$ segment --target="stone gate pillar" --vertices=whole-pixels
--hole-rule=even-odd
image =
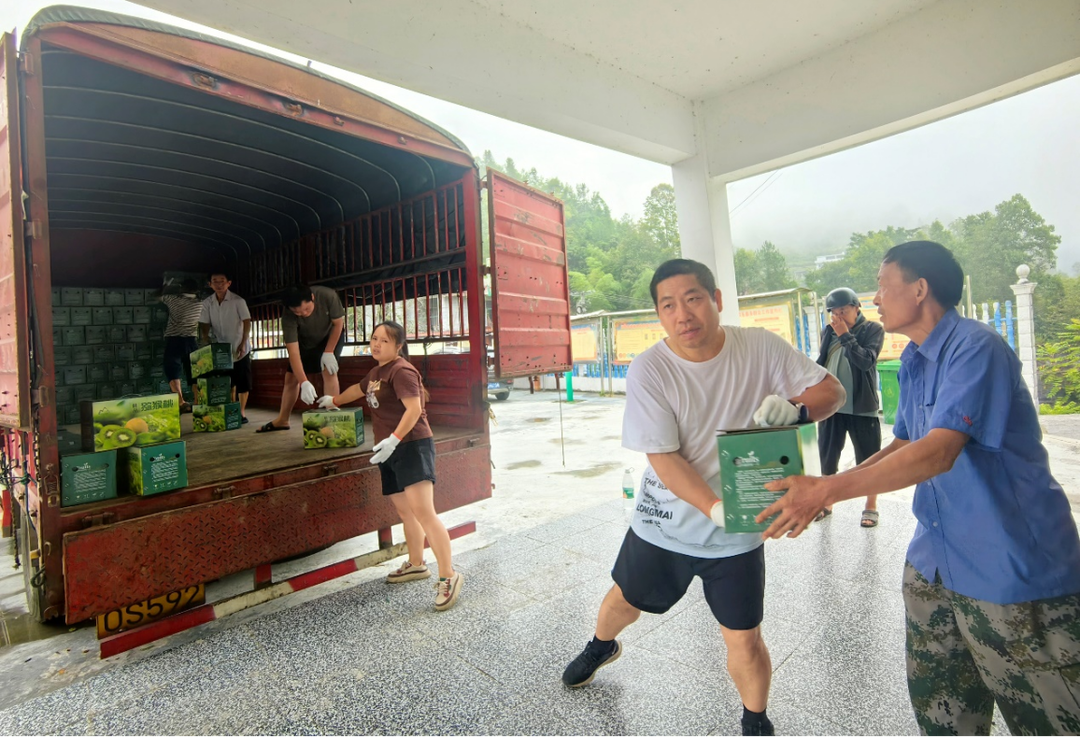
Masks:
[[[1038,392],[1038,376],[1034,328],[1033,292],[1037,284],[1026,279],[1031,269],[1026,265],[1020,265],[1016,270],[1019,282],[1010,286],[1016,297],[1016,327],[1018,354],[1023,368],[1022,373],[1037,407],[1039,403]]]

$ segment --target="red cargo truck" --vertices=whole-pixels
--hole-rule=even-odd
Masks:
[[[571,364],[562,203],[494,172],[487,177],[490,266],[481,243],[481,185],[477,166],[466,148],[448,133],[377,97],[289,62],[180,29],[75,7],[45,10],[30,23],[17,54],[13,36],[3,36],[0,100],[0,387],[5,495],[15,503],[31,610],[42,620],[64,617],[69,624],[376,530],[385,544],[396,514],[380,493],[378,470],[369,464],[371,440],[359,449],[303,450],[299,420],[290,433],[255,434],[252,424],[231,433],[186,435],[189,483],[183,490],[63,506],[57,430],[74,421],[70,403],[91,391],[71,362],[76,352],[53,323],[53,301],[74,290],[147,290],[161,285],[162,272],[228,270],[252,310],[254,347],[252,407],[276,408],[286,366],[281,351],[278,294],[295,281],[337,289],[347,309],[347,347],[341,363],[342,388],[359,380],[374,363],[363,351],[373,324],[385,316],[405,324],[410,342],[430,348],[412,359],[426,379],[437,452],[437,507],[442,511],[491,496],[485,331],[493,333],[497,373],[504,377],[566,370]],[[461,352],[437,350],[450,342]]]

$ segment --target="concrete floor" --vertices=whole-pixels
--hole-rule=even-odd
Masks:
[[[582,396],[571,406],[552,395],[515,391],[509,401],[496,404],[492,441],[496,488],[492,499],[444,515],[447,525],[475,518],[479,531],[455,542],[455,564],[466,576],[462,597],[454,610],[436,614],[429,580],[390,587],[381,581],[397,560],[249,610],[103,662],[98,657],[92,628],[53,628],[49,637],[0,649],[0,732],[7,734],[246,734],[286,733],[422,734],[738,734],[739,700],[724,667],[724,647],[697,585],[669,614],[644,617],[624,633],[625,654],[585,689],[570,692],[560,684],[561,671],[591,636],[599,601],[610,585],[609,572],[626,526],[619,494],[623,467],[641,468],[644,459],[619,447],[623,399]],[[910,490],[881,498],[882,523],[873,531],[858,528],[859,502],[838,505],[833,517],[794,540],[768,543],[765,632],[775,671],[769,714],[782,734],[916,734],[905,687],[901,569],[913,526]],[[1080,444],[1063,436],[1047,440],[1056,473],[1068,491],[1080,491]],[[371,535],[274,569],[277,579],[377,547]],[[249,585],[250,578],[240,575],[210,587],[208,598],[222,598]]]

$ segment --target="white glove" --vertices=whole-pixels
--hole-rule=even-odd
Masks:
[[[304,381],[301,386],[300,397],[301,401],[309,405],[314,404],[316,401],[318,396],[314,387],[310,381]]]
[[[787,400],[777,395],[769,395],[763,401],[753,416],[753,421],[760,427],[772,427],[792,425],[797,424],[799,417],[799,410]]]
[[[710,511],[710,518],[716,526],[723,528],[725,525],[724,510],[723,501],[719,499],[712,507]]]
[[[321,359],[321,368],[331,375],[334,375],[338,372],[339,368],[338,362],[336,356],[331,352],[329,353],[323,353]]]
[[[318,405],[321,409],[328,410],[339,410],[339,407],[334,402],[334,398],[329,395],[325,395],[318,400]]]
[[[376,444],[373,448],[374,454],[371,459],[371,464],[378,464],[388,459],[392,454],[401,441],[393,432],[390,436]]]

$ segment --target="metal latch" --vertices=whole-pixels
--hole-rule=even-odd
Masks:
[[[84,517],[80,520],[83,528],[88,528],[110,524],[115,521],[115,513],[111,512],[105,512],[100,514]]]
[[[43,485],[45,489],[46,503],[48,507],[58,507],[61,503],[61,497],[58,486],[57,477],[55,474],[49,474],[43,477]]]
[[[192,75],[192,79],[196,85],[207,88],[212,89],[216,86],[216,81],[213,76],[200,72],[194,72]]]
[[[212,494],[214,498],[220,500],[224,500],[231,499],[235,486],[231,485],[214,488]]]
[[[337,464],[328,464],[323,466],[323,470],[327,476],[337,473],[338,468]]]

